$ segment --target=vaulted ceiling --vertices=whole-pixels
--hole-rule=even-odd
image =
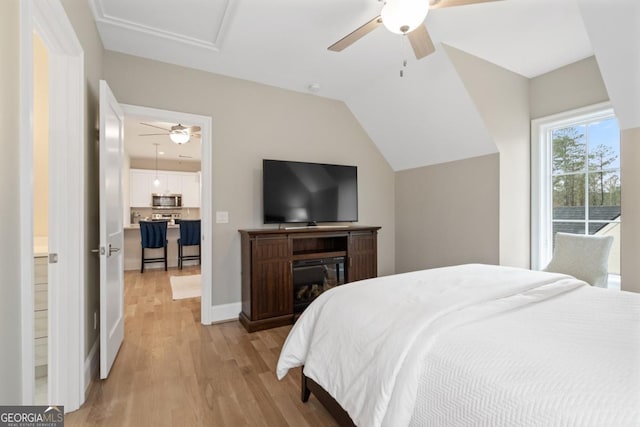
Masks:
[[[425,22],[436,47],[436,53],[416,61],[407,40],[380,27],[340,53],[327,51],[328,46],[380,13],[382,3],[375,0],[190,0],[186,1],[154,0],[152,8],[146,0],[90,0],[105,48],[116,51],[289,89],[344,101],[395,170],[404,169],[496,152],[494,143],[441,44],[445,43],[526,77],[533,77],[592,55],[594,50],[579,7],[597,13],[598,3],[631,3],[635,0],[508,0],[431,10]],[[403,78],[399,74],[404,59],[409,60]],[[608,43],[601,35],[601,44]]]

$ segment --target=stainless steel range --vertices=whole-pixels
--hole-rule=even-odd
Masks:
[[[152,213],[150,218],[154,221],[174,221],[181,218],[181,213],[176,213],[163,212],[159,213]]]

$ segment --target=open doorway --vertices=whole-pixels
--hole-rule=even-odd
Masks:
[[[84,92],[85,88],[83,51],[59,1],[24,0],[20,2],[20,177],[20,267],[21,273],[22,403],[26,405],[55,402],[69,410],[76,410],[84,400],[84,325],[82,321],[84,294],[84,262],[78,262],[86,257],[83,227],[77,227],[84,221],[84,140]]]
[[[147,121],[143,118],[130,115],[125,116],[123,180],[123,197],[125,233],[125,252],[124,267],[126,271],[142,269],[139,224],[146,221],[159,222],[168,221],[167,240],[169,240],[167,262],[169,268],[178,267],[178,249],[177,244],[179,225],[183,220],[200,220],[201,192],[201,152],[200,129],[187,123],[183,124],[154,121]],[[182,126],[190,130],[186,134],[189,139],[186,143],[177,144],[170,139],[169,134],[171,127]],[[146,257],[156,258],[163,255],[161,249],[153,250],[148,248]],[[195,247],[185,246],[184,254],[193,258],[198,252]],[[144,264],[145,270],[163,267],[162,261]],[[186,259],[183,266],[190,266],[197,262],[193,259]]]
[[[152,271],[158,268],[164,269],[164,262],[154,263],[142,263],[140,221],[167,221],[167,268],[172,290],[177,298],[183,296],[179,290],[187,286],[186,295],[192,295],[195,284],[200,298],[201,324],[210,324],[211,290],[211,230],[211,121],[210,117],[130,105],[121,105],[125,115],[125,157],[123,167],[123,199],[124,249],[124,269],[129,272]],[[200,254],[200,262],[189,258],[182,260],[183,271],[178,266],[180,222],[200,220],[201,232],[200,247],[193,245],[183,247],[183,255]],[[170,131],[178,126],[189,128],[189,141],[180,145],[170,138]],[[145,250],[145,259],[151,252],[151,257],[163,257],[162,249],[155,252]],[[159,197],[172,197],[170,205],[164,206]],[[190,278],[174,280],[172,276]]]

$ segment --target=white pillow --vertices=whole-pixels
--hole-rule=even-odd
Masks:
[[[608,278],[608,257],[613,240],[613,236],[592,236],[562,233],[557,233],[555,239],[555,246],[552,259],[544,270],[545,271],[568,274],[586,282],[593,286],[606,287]]]

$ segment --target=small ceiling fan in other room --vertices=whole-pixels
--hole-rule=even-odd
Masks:
[[[425,26],[424,21],[430,9],[434,9],[497,1],[502,0],[386,0],[383,6],[380,15],[361,26],[329,47],[328,50],[338,52],[342,51],[375,29],[382,24],[391,32],[407,36],[417,59],[420,59],[435,52],[435,47]]]
[[[156,128],[161,129],[166,132],[160,133],[141,134],[138,136],[145,136],[168,135],[172,142],[181,145],[189,142],[192,137],[200,138],[200,134],[197,133],[202,129],[198,126],[192,126],[188,127],[180,124],[174,125],[169,128],[167,128],[148,123],[141,122],[140,124]]]

